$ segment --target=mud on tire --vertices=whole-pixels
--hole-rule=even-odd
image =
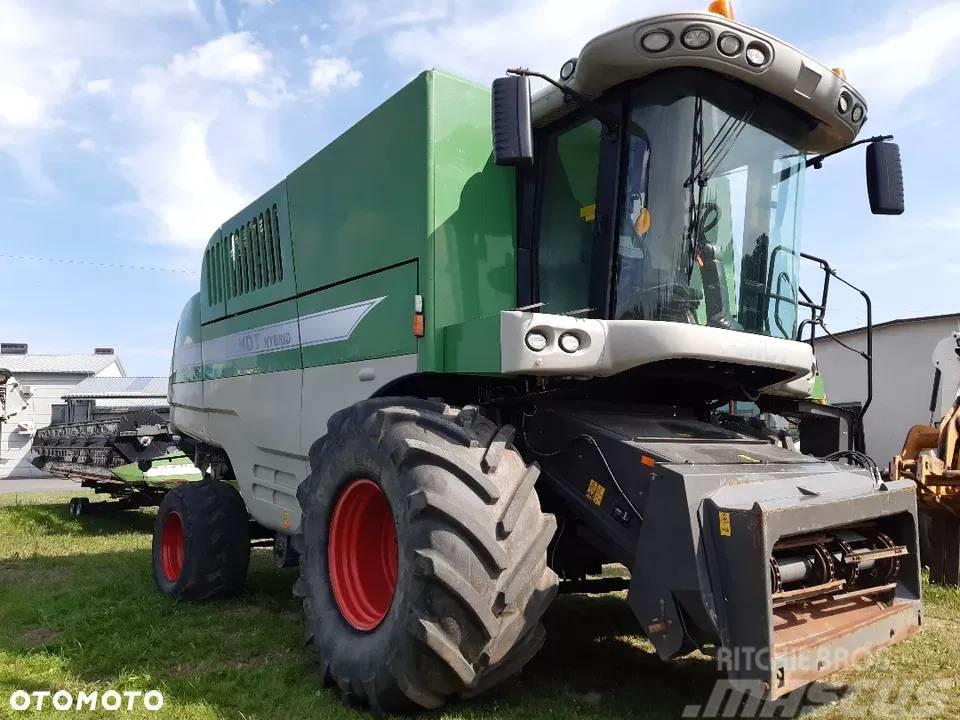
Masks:
[[[152,548],[154,577],[157,586],[164,594],[179,600],[204,600],[231,596],[239,593],[243,588],[249,563],[250,551],[248,516],[244,502],[235,488],[224,482],[209,479],[182,486],[166,494],[159,508],[154,529]]]
[[[547,548],[557,528],[554,516],[542,513],[534,486],[540,468],[526,465],[512,445],[513,427],[498,427],[469,406],[459,411],[440,403],[408,398],[366,400],[339,412],[328,421],[328,432],[310,450],[311,474],[297,492],[304,513],[300,578],[295,591],[303,597],[307,640],[318,648],[324,683],[335,683],[349,702],[363,704],[380,713],[438,707],[452,699],[481,692],[518,673],[543,645],[541,617],[557,592],[558,577],[547,565]],[[359,631],[344,619],[333,593],[328,568],[328,527],[342,488],[360,477],[374,481],[386,495],[396,528],[398,557],[394,597],[385,617],[370,631]]]

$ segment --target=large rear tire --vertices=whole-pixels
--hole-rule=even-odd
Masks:
[[[249,565],[250,547],[247,512],[243,500],[235,488],[223,482],[208,479],[197,483],[183,485],[165,495],[159,507],[153,535],[153,569],[156,585],[163,593],[178,600],[205,600],[236,595],[242,590]]]
[[[299,593],[303,598],[308,639],[319,651],[324,682],[334,682],[348,701],[365,704],[377,712],[400,712],[439,707],[452,699],[481,692],[517,674],[539,649],[544,639],[541,617],[557,592],[557,576],[547,565],[547,548],[557,528],[554,516],[542,513],[534,485],[540,469],[526,465],[512,445],[513,428],[496,426],[470,406],[458,411],[442,404],[409,398],[366,400],[335,414],[328,423],[328,433],[310,448],[311,474],[297,492],[304,513]]]

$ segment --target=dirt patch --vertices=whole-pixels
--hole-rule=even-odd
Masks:
[[[5,585],[9,587],[41,586],[45,589],[50,589],[57,585],[61,584],[70,577],[70,570],[66,567],[61,566],[43,567],[38,567],[38,563],[21,560],[17,563],[5,561],[0,563],[0,585]]]
[[[205,660],[195,663],[181,663],[166,673],[168,678],[175,679],[193,677],[206,674],[221,672],[228,669],[243,671],[254,670],[261,670],[271,667],[281,667],[289,661],[290,651],[284,650],[278,652],[274,652],[242,659],[213,659]]]
[[[63,631],[58,629],[39,626],[31,626],[23,629],[17,636],[20,644],[28,648],[40,648],[59,643],[62,639],[63,635]]]

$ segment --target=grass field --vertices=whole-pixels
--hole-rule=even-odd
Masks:
[[[299,607],[290,593],[297,572],[274,570],[267,552],[255,552],[245,595],[235,600],[205,604],[177,604],[155,592],[149,563],[153,514],[145,511],[91,515],[75,521],[68,518],[64,496],[0,496],[0,717],[65,717],[54,710],[14,712],[7,701],[14,690],[161,690],[166,701],[159,713],[141,709],[108,714],[121,717],[269,719],[366,717],[342,705],[332,690],[322,689],[310,655],[303,650]],[[435,718],[680,718],[687,703],[705,703],[716,678],[713,661],[700,655],[669,664],[661,663],[638,635],[630,612],[617,596],[561,596],[547,615],[548,643],[518,682],[483,699],[454,706]],[[917,637],[886,652],[874,665],[837,674],[820,691],[825,704],[809,713],[812,718],[932,717],[957,718],[960,708],[960,592],[927,587],[924,631]],[[831,703],[847,687],[853,693]],[[95,716],[87,710],[67,716]]]

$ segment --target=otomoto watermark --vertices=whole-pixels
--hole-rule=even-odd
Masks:
[[[16,690],[9,696],[9,708],[16,712],[37,711],[51,709],[57,711],[130,711],[141,708],[150,711],[158,711],[164,706],[164,698],[159,690],[91,691],[79,691],[75,693],[67,690]]]

